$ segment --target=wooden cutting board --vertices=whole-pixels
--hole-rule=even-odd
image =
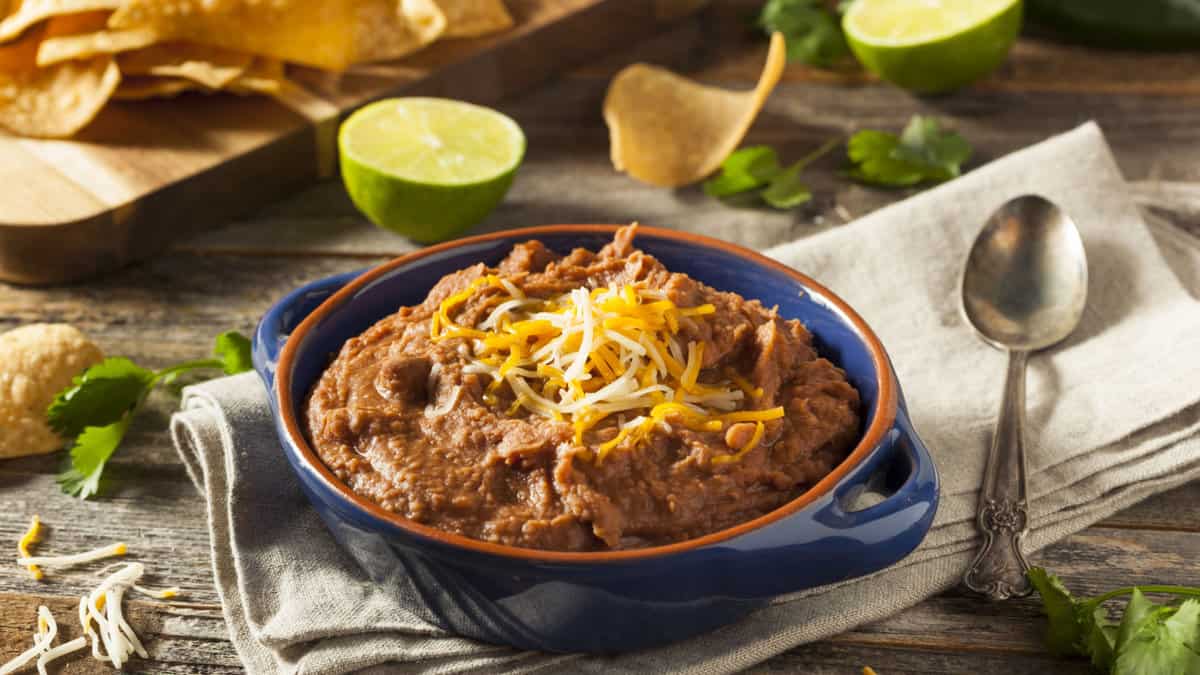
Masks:
[[[42,285],[80,279],[153,255],[175,239],[201,229],[218,226],[305,185],[336,173],[336,126],[350,111],[372,100],[392,95],[435,95],[487,103],[532,86],[569,67],[658,32],[664,25],[701,8],[705,0],[508,0],[516,26],[500,35],[468,40],[447,40],[400,61],[360,66],[337,77],[312,70],[290,73],[299,82],[277,98],[187,94],[174,99],[110,104],[89,128],[71,140],[36,140],[0,135],[0,280]]]

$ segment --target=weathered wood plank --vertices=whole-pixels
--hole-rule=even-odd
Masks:
[[[802,647],[783,654],[746,672],[753,675],[762,675],[768,673],[801,673],[817,675],[858,675],[864,666],[872,666],[879,675],[929,675],[939,673],[954,675],[1011,675],[1015,673],[1055,673],[1059,675],[1087,675],[1093,672],[1086,661],[1061,659],[1046,655],[1031,655],[1006,652],[961,652],[952,647],[939,649],[930,645],[914,644],[910,646],[879,647],[849,644],[838,639]]]

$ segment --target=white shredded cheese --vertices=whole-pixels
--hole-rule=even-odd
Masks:
[[[136,584],[145,574],[144,564],[133,562],[117,562],[97,572],[103,578],[97,586],[79,599],[78,617],[82,633],[80,637],[57,646],[52,645],[58,633],[58,626],[51,612],[44,605],[37,609],[37,626],[32,647],[0,667],[0,675],[10,675],[35,660],[39,675],[47,675],[46,666],[55,660],[86,647],[90,638],[92,657],[97,661],[110,663],[118,670],[135,654],[148,659],[148,653],[134,630],[124,617],[123,604],[125,593],[130,589],[155,598],[168,599],[176,596],[180,590],[174,587],[159,589],[149,588]],[[34,557],[27,554],[27,541],[33,537],[28,532],[19,547],[24,555],[16,561],[24,566],[71,566],[127,553],[126,544],[119,543],[71,555]]]
[[[125,555],[128,547],[123,542],[110,545],[74,554],[58,556],[44,556],[22,557],[17,558],[17,564],[27,567],[37,566],[42,567],[68,567],[83,564],[110,557]]]
[[[15,672],[47,650],[51,642],[57,633],[57,625],[49,611],[45,606],[40,606],[37,611],[37,630],[33,639],[33,646],[13,659],[0,666],[0,675],[8,675]]]
[[[87,638],[80,637],[55,647],[51,648],[44,652],[38,657],[37,664],[39,675],[48,675],[46,665],[55,660],[69,654],[84,648],[87,646]]]

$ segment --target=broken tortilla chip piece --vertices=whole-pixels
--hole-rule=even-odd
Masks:
[[[126,0],[110,19],[110,29],[146,28],[155,31],[161,39],[211,45],[340,71],[356,63],[399,57],[420,49],[441,35],[446,25],[445,17],[433,0],[275,0],[269,2],[240,2],[204,0]]]
[[[204,88],[195,82],[184,78],[172,77],[139,76],[135,75],[123,78],[113,95],[113,100],[131,101],[172,97],[188,91],[200,90]]]
[[[765,66],[754,90],[740,92],[703,85],[661,68],[644,64],[634,64],[619,72],[610,85],[603,104],[603,115],[609,129],[611,158],[615,168],[649,184],[665,187],[677,187],[698,181],[716,170],[727,156],[736,149],[782,75],[787,57],[783,36],[776,32],[772,35]]]
[[[103,360],[102,351],[75,327],[63,324],[30,324],[0,334],[0,459],[52,452],[63,447],[64,441],[48,427],[45,412],[59,391],[71,385],[72,379],[89,367]]]
[[[211,89],[222,89],[245,72],[255,58],[251,54],[205,45],[197,45],[186,43],[160,43],[139,50],[124,52],[117,57],[117,63],[123,75],[149,75],[190,80]]]
[[[445,16],[446,22],[445,32],[440,36],[444,38],[471,37],[480,36],[500,31],[511,27],[514,22],[502,0],[436,0],[436,4]]]
[[[67,60],[86,58],[101,54],[114,54],[154,45],[159,39],[158,34],[152,30],[144,28],[114,30],[104,29],[91,32],[47,37],[40,45],[37,56],[37,65],[46,66]]]
[[[35,24],[53,17],[97,10],[116,10],[120,5],[122,0],[18,0],[14,3],[15,11],[0,21],[0,42],[7,42],[17,37]]]
[[[37,27],[29,31],[18,40],[0,47],[0,125],[20,135],[38,137],[70,137],[89,123],[100,111],[120,82],[120,73],[111,55],[102,55],[83,60],[62,62],[46,68],[37,68],[36,55],[45,27]]]
[[[237,93],[246,94],[268,94],[273,95],[281,92],[286,81],[284,64],[280,60],[267,57],[256,57],[250,67],[243,73],[228,85],[227,90]]]

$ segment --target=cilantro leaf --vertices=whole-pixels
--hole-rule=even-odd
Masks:
[[[927,167],[940,169],[947,178],[960,176],[960,166],[971,156],[972,148],[962,136],[952,131],[943,131],[937,121],[933,117],[914,116],[902,132],[899,139],[899,144],[892,154],[898,159]]]
[[[132,418],[132,412],[116,422],[105,426],[88,426],[75,440],[70,451],[71,467],[58,476],[57,481],[66,493],[85,499],[98,493],[100,488],[100,479],[107,462],[122,441]]]
[[[768,187],[761,192],[761,197],[769,205],[778,209],[790,209],[808,201],[812,198],[812,193],[809,187],[798,178],[800,173],[804,166],[798,162],[773,178]]]
[[[768,35],[775,32],[781,32],[786,40],[788,60],[821,67],[828,67],[849,55],[849,50],[837,15],[829,10],[821,0],[768,0],[759,16],[758,24]]]
[[[1083,641],[1080,646],[1081,653],[1089,655],[1093,664],[1098,668],[1107,671],[1111,668],[1115,653],[1115,645],[1118,629],[1117,625],[1109,621],[1106,609],[1098,603],[1086,603],[1077,607],[1077,618],[1083,633]]]
[[[720,175],[705,181],[703,188],[707,195],[718,198],[726,197],[760,187],[769,181],[781,171],[776,151],[772,148],[762,145],[742,148],[732,153],[722,162]]]
[[[1030,569],[1027,576],[1041,597],[1044,609],[1049,621],[1046,637],[1046,644],[1052,652],[1059,655],[1073,654],[1077,652],[1076,645],[1080,642],[1083,632],[1076,613],[1076,602],[1059,578],[1037,567]]]
[[[1075,599],[1057,578],[1040,568],[1034,568],[1027,574],[1041,597],[1048,617],[1047,644],[1055,653],[1088,655],[1095,666],[1103,671],[1123,675],[1152,675],[1170,673],[1192,675],[1200,673],[1200,653],[1196,649],[1200,634],[1200,588],[1153,585],[1118,589],[1093,598]],[[1130,595],[1119,626],[1109,620],[1103,603],[1123,595]],[[1145,596],[1145,592],[1164,593],[1187,599],[1177,607],[1157,604]]]
[[[1116,650],[1120,651],[1125,647],[1145,628],[1153,621],[1155,612],[1160,607],[1148,599],[1138,588],[1134,588],[1128,602],[1119,628],[1115,646]]]
[[[1189,675],[1200,672],[1200,655],[1188,647],[1183,640],[1186,636],[1195,634],[1196,622],[1200,616],[1191,607],[1181,616],[1182,605],[1178,608],[1158,605],[1146,599],[1139,589],[1134,588],[1122,622],[1117,644],[1117,657],[1113,665],[1113,673],[1120,675],[1152,675],[1174,673]]]
[[[800,180],[800,174],[808,165],[834,148],[841,140],[836,138],[828,141],[784,170],[780,165],[777,152],[768,146],[749,146],[735,151],[722,163],[721,174],[705,182],[703,187],[706,194],[723,199],[726,203],[743,206],[751,206],[763,204],[779,209],[789,209],[809,201],[813,197],[810,188]]]
[[[847,151],[851,166],[847,173],[850,177],[865,184],[889,187],[906,187],[924,183],[944,182],[961,174],[961,166],[971,155],[971,147],[963,137],[955,132],[944,130],[934,118],[914,115],[900,136],[877,130],[862,130],[855,133],[848,142]]]
[[[214,358],[186,362],[157,371],[150,371],[125,358],[110,358],[90,368],[75,378],[69,387],[58,393],[46,412],[48,424],[63,437],[76,436],[70,444],[70,464],[56,479],[64,492],[85,499],[99,493],[102,485],[101,479],[107,463],[122,441],[130,423],[147,397],[158,384],[168,384],[184,373],[199,369],[218,369],[229,375],[251,369],[251,342],[240,333],[229,331],[218,336],[214,348]]]
[[[79,435],[87,426],[105,426],[118,420],[136,405],[152,382],[154,374],[125,358],[109,358],[75,377],[71,386],[58,394],[47,410],[47,422],[54,431],[65,437]]]
[[[1200,653],[1200,601],[1192,598],[1183,602],[1174,614],[1164,622],[1164,626],[1173,638],[1194,652]]]
[[[251,344],[250,340],[237,331],[228,331],[217,336],[213,354],[221,360],[223,372],[228,376],[250,370],[253,366],[251,355]]]

